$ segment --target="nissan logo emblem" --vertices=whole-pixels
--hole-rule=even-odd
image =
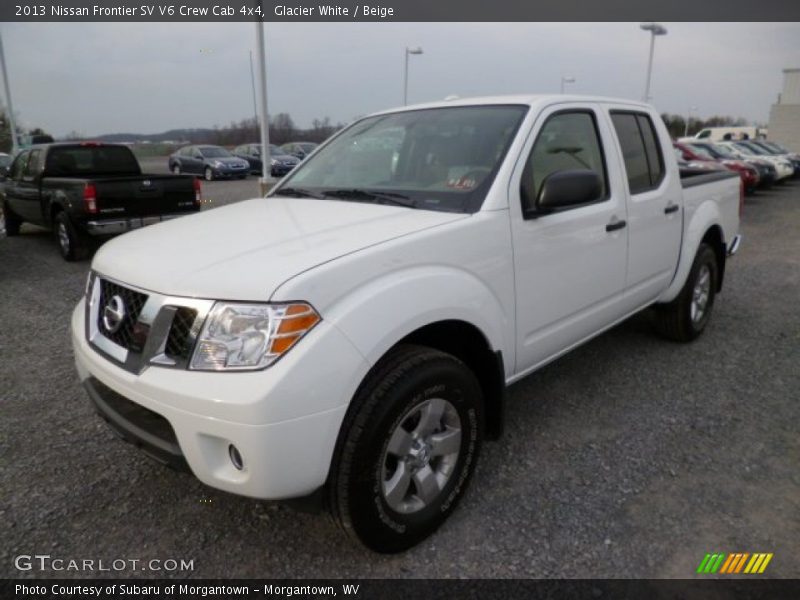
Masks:
[[[102,321],[105,328],[109,333],[116,333],[122,325],[126,314],[124,302],[119,295],[114,295],[106,304],[103,310],[103,314]]]

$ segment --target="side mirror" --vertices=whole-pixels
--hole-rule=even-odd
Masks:
[[[600,176],[593,170],[566,170],[554,172],[545,179],[536,200],[536,212],[546,213],[560,208],[585,204],[599,199],[602,193],[602,182]]]

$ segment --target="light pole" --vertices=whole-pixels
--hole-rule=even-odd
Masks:
[[[409,59],[409,55],[419,55],[423,54],[423,49],[420,47],[416,47],[412,48],[406,47],[405,50],[405,63],[404,86],[404,100],[403,102],[404,106],[408,104],[408,79]]]
[[[667,29],[661,25],[656,23],[646,23],[640,25],[640,28],[645,31],[649,31],[651,34],[649,57],[645,90],[643,100],[644,102],[648,102],[650,98],[650,88],[655,40],[656,36],[667,34]]]
[[[565,84],[570,83],[575,83],[576,79],[574,77],[570,76],[562,76],[561,78],[560,91],[561,94],[564,94],[565,90]]]
[[[684,137],[688,137],[689,125],[689,124],[691,117],[692,112],[697,111],[698,107],[694,106],[690,106],[688,112],[686,122],[685,124]]]
[[[18,141],[11,95],[2,43],[2,38],[0,35],[0,69],[2,69],[2,73],[8,111],[8,119],[12,144],[12,155],[18,146]]]
[[[250,69],[251,83],[252,89],[253,111],[255,122],[256,127],[258,127],[258,115],[256,99],[256,90],[254,74],[253,69],[253,63],[252,50],[250,50],[249,55]]]
[[[260,121],[262,152],[261,151],[262,169],[262,175],[259,181],[261,196],[265,196],[274,182],[271,173],[271,159],[269,145],[268,113],[267,98],[266,67],[264,37],[264,33],[263,29],[265,25],[260,21],[256,21],[255,25],[256,29],[257,51],[257,65],[259,85],[260,107]]]

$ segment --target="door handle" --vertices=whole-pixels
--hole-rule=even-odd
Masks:
[[[680,207],[678,204],[671,204],[664,208],[664,214],[670,214],[678,211]]]
[[[610,223],[606,225],[606,231],[611,232],[622,229],[626,226],[626,220],[619,220]]]

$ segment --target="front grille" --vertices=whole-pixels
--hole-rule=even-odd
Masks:
[[[142,309],[148,299],[147,295],[105,280],[100,280],[100,295],[98,308],[97,321],[98,330],[106,337],[118,345],[132,352],[141,352],[146,334],[146,328],[136,326]],[[104,323],[104,310],[108,303],[116,295],[122,300],[125,310],[124,316],[120,327],[113,333],[108,330]]]
[[[169,332],[165,347],[165,353],[167,357],[178,360],[183,359],[188,359],[191,351],[192,340],[191,329],[197,317],[197,310],[186,307],[179,307],[176,311]]]

